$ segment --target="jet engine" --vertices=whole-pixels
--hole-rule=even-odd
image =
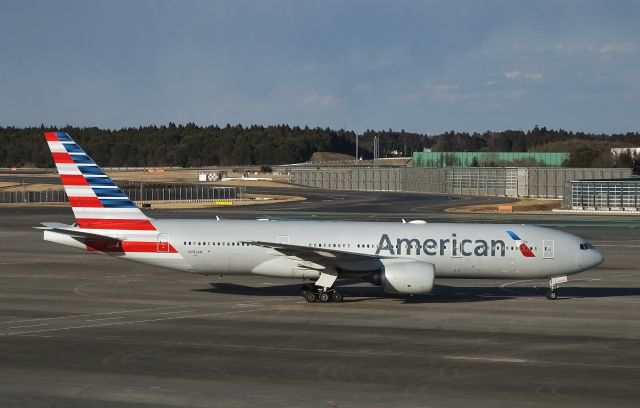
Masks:
[[[393,263],[385,265],[382,270],[374,272],[370,277],[370,283],[381,286],[384,292],[392,294],[418,294],[429,293],[433,287],[435,275],[435,264],[416,261]]]

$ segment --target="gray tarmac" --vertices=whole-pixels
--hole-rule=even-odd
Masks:
[[[315,191],[307,203],[209,210],[149,210],[151,217],[291,218],[393,220],[423,218],[431,221],[522,222],[553,226],[586,237],[603,251],[607,260],[598,268],[572,277],[559,291],[559,299],[551,302],[544,297],[544,281],[441,280],[431,295],[408,297],[388,297],[370,284],[348,284],[341,289],[346,296],[343,304],[309,304],[297,296],[299,281],[259,277],[207,277],[163,270],[78,251],[42,241],[41,232],[31,229],[42,221],[71,222],[70,208],[0,208],[0,407],[156,407],[161,406],[224,407],[458,407],[637,406],[640,396],[640,217],[608,217],[553,215],[458,215],[440,212],[449,201],[459,202],[459,198],[381,193],[339,193]]]

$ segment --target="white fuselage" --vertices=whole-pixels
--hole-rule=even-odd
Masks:
[[[435,264],[436,277],[474,278],[544,278],[577,273],[593,267],[602,262],[602,255],[595,248],[580,249],[585,240],[574,235],[552,229],[526,225],[441,223],[423,224],[376,222],[276,221],[205,220],[153,220],[154,225],[175,248],[186,262],[173,265],[164,261],[158,262],[147,256],[137,260],[134,253],[126,258],[160,266],[206,274],[254,274],[279,277],[318,278],[321,266],[251,243],[258,241],[265,241],[360,254],[377,255],[382,259],[361,260],[345,265],[339,273],[364,273],[379,269],[383,263],[408,259]],[[526,257],[519,248],[523,242],[535,256]],[[506,231],[512,231],[523,241],[515,241]]]

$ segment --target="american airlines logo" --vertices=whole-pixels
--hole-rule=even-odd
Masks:
[[[506,245],[505,241],[499,239],[493,240],[476,239],[474,240],[464,238],[460,239],[454,232],[450,238],[435,239],[431,238],[423,240],[416,238],[397,238],[394,243],[388,234],[382,234],[376,251],[376,255],[387,253],[389,255],[420,255],[422,254],[432,256],[449,254],[455,257],[463,257],[476,256],[480,257],[489,256],[496,257],[494,256],[505,257]],[[514,238],[521,253],[526,257],[533,257],[535,256],[530,249],[516,234],[511,231],[507,231],[510,237]]]

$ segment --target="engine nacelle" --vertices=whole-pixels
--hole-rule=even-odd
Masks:
[[[422,294],[431,292],[434,283],[435,275],[435,264],[416,261],[409,261],[407,262],[393,263],[385,265],[383,270],[374,273],[371,278],[371,283],[381,286],[386,293],[395,294]]]

